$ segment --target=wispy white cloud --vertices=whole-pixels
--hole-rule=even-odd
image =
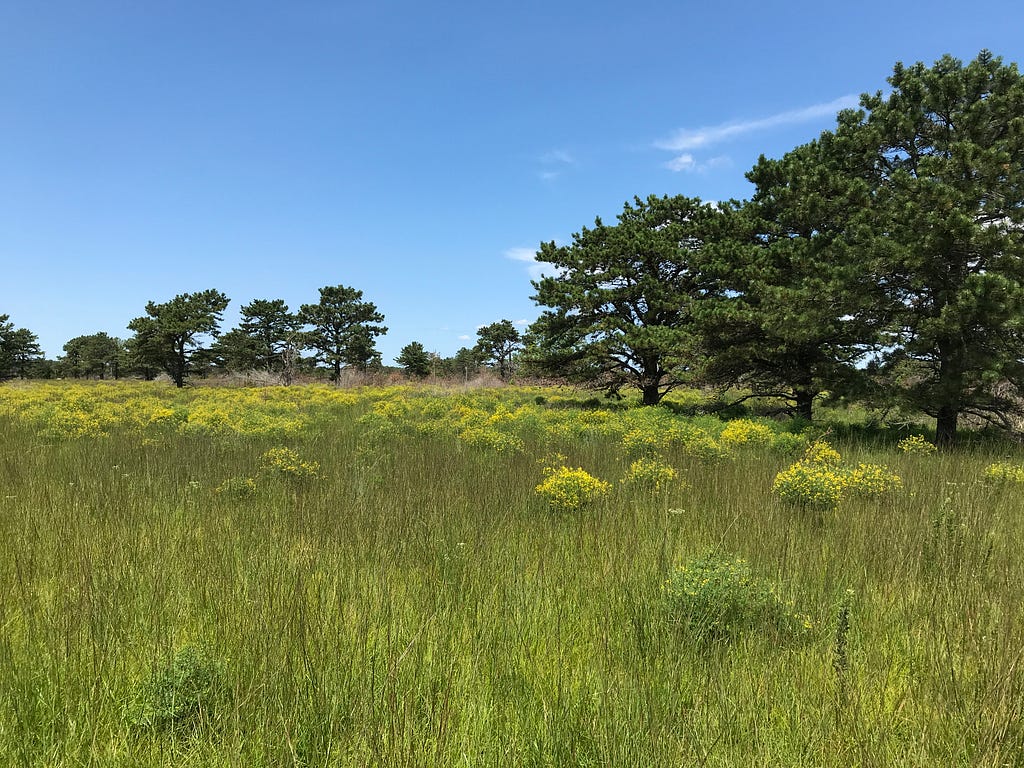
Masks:
[[[560,149],[556,149],[545,153],[541,156],[541,162],[547,164],[575,164],[575,158],[567,151]]]
[[[696,165],[696,161],[692,154],[688,153],[683,153],[666,163],[667,168],[675,172],[690,171],[694,169]]]
[[[859,99],[856,95],[846,95],[832,101],[783,112],[757,119],[729,122],[713,126],[680,129],[668,138],[655,142],[657,149],[683,153],[728,141],[741,136],[781,126],[797,124],[836,114],[839,110],[856,107]],[[677,161],[689,155],[683,154],[676,158]],[[674,170],[688,170],[682,167]]]
[[[665,167],[674,172],[688,172],[703,173],[720,168],[732,167],[732,159],[726,155],[719,155],[699,162],[691,153],[684,153],[676,157],[665,163]]]
[[[515,247],[504,250],[504,256],[509,259],[527,264],[527,271],[531,280],[539,280],[545,275],[557,274],[558,270],[550,264],[536,261],[536,257],[537,249],[533,248],[519,247]],[[559,244],[556,239],[556,244]]]
[[[709,170],[719,168],[731,167],[733,164],[731,157],[724,155],[720,155],[708,159],[701,164],[701,170]]]
[[[513,325],[523,327],[527,327],[530,323],[529,319],[521,319],[513,321]]]
[[[512,260],[526,262],[534,263],[537,251],[536,249],[524,247],[515,247],[504,250],[504,256]]]
[[[553,149],[544,153],[537,158],[541,166],[537,173],[538,178],[544,181],[552,181],[561,177],[567,168],[576,165],[576,159],[569,151],[562,149]]]
[[[464,341],[471,340],[473,337],[467,334],[463,334],[458,336],[458,340]]]

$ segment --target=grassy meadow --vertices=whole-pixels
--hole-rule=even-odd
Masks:
[[[751,418],[729,422],[700,413],[700,395],[680,392],[671,409],[610,404],[570,390],[527,388],[441,390],[424,387],[220,389],[103,382],[4,386],[0,396],[0,765],[15,766],[1010,766],[1024,763],[1024,563],[1024,454],[1008,443],[988,442],[941,454],[895,430],[843,427],[811,426]]]

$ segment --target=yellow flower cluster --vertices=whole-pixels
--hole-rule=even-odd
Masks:
[[[886,467],[875,464],[861,463],[846,474],[845,488],[855,494],[863,496],[880,496],[902,490],[903,486],[901,478]]]
[[[483,427],[471,427],[461,431],[458,435],[460,441],[470,447],[483,449],[497,453],[515,453],[523,449],[524,443],[517,435]]]
[[[773,483],[772,490],[785,502],[807,508],[822,510],[832,510],[842,501],[846,474],[825,464],[803,460],[797,462],[782,472],[778,473]]]
[[[938,450],[935,445],[927,440],[921,435],[912,435],[897,442],[897,449],[904,453],[911,454],[929,454],[934,453]]]
[[[677,471],[662,460],[654,457],[642,457],[632,462],[622,480],[622,484],[639,488],[655,493],[659,493],[669,487],[678,477]]]
[[[0,388],[0,412],[31,426],[47,437],[65,439],[105,436],[117,430],[147,433],[171,431],[197,434],[284,437],[298,434],[339,407],[348,407],[359,402],[360,396],[327,387],[201,388],[180,390],[157,383],[121,382],[68,383],[64,382]]]
[[[551,509],[560,512],[576,512],[610,493],[611,485],[591,475],[581,468],[574,469],[563,466],[545,469],[546,479],[535,488],[536,493],[546,500]]]
[[[311,462],[303,460],[295,450],[285,447],[278,447],[269,450],[261,456],[261,469],[265,470],[278,475],[294,479],[317,479],[320,474],[320,466],[318,462]]]
[[[712,434],[702,427],[677,428],[674,431],[675,440],[681,447],[686,454],[705,462],[713,462],[729,458],[730,454],[729,450],[712,436]]]
[[[831,510],[837,507],[847,492],[862,496],[881,496],[903,489],[902,479],[886,467],[881,465],[861,463],[852,469],[841,467],[841,454],[826,442],[817,440],[808,449],[803,458],[776,476],[772,489],[784,502],[807,508],[821,510]]]
[[[838,466],[841,461],[841,455],[827,442],[821,440],[817,440],[808,447],[803,457],[802,461],[807,463],[824,466]]]
[[[627,455],[639,455],[659,451],[667,447],[670,435],[667,431],[660,431],[647,428],[637,427],[630,430],[623,435],[621,442],[622,447]]]
[[[751,446],[768,446],[772,444],[774,433],[772,429],[766,425],[744,419],[737,419],[729,422],[722,431],[719,439],[725,445],[732,448],[739,448]]]
[[[1024,465],[1018,465],[1005,462],[999,462],[988,465],[984,471],[984,477],[989,480],[1001,482],[1024,483]]]
[[[222,387],[173,388],[162,382],[65,382],[0,387],[0,413],[54,439],[100,437],[117,432],[136,432],[144,442],[177,434],[222,438],[241,436],[286,441],[328,426],[341,414],[354,412],[362,428],[364,446],[385,446],[402,437],[420,435],[451,440],[471,450],[504,454],[524,451],[527,446],[555,450],[592,442],[618,441],[627,456],[686,455],[708,462],[729,458],[732,448],[799,442],[804,438],[773,433],[770,425],[747,419],[725,424],[712,416],[683,417],[661,408],[602,407],[602,401],[548,388],[510,387],[468,390],[400,386],[348,389],[320,386],[242,388]],[[694,391],[681,394],[687,402],[700,395]]]

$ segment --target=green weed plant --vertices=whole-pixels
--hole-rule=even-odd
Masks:
[[[748,563],[740,558],[728,558],[715,554],[709,554],[691,560],[674,570],[664,584],[663,590],[670,623],[688,636],[700,642],[733,640],[745,633],[765,634],[775,639],[794,639],[804,637],[814,628],[810,618],[796,612],[791,604],[782,599],[774,585],[753,575]]]

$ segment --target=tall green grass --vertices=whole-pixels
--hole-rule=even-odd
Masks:
[[[793,458],[753,449],[709,464],[672,448],[665,455],[687,483],[659,494],[617,485],[613,495],[575,513],[553,513],[533,490],[542,478],[539,459],[553,452],[615,484],[630,464],[614,436],[549,442],[527,433],[521,452],[486,451],[444,434],[370,435],[354,406],[285,441],[321,469],[318,480],[259,474],[260,456],[282,441],[258,436],[208,437],[170,432],[153,441],[129,432],[72,440],[49,439],[11,416],[0,420],[0,763],[12,766],[492,766],[1017,765],[1024,760],[1022,486],[983,482],[986,451],[911,457],[851,436],[836,444],[848,460],[885,462],[904,479],[905,490],[879,501],[846,500],[835,513],[820,514],[782,505],[771,493],[772,480]],[[672,568],[711,551],[740,558],[814,623],[810,636],[793,643],[754,630],[726,642],[698,642],[667,612],[662,587]],[[257,477],[255,496],[214,492],[226,479]],[[837,620],[845,602],[848,620],[837,665]]]

